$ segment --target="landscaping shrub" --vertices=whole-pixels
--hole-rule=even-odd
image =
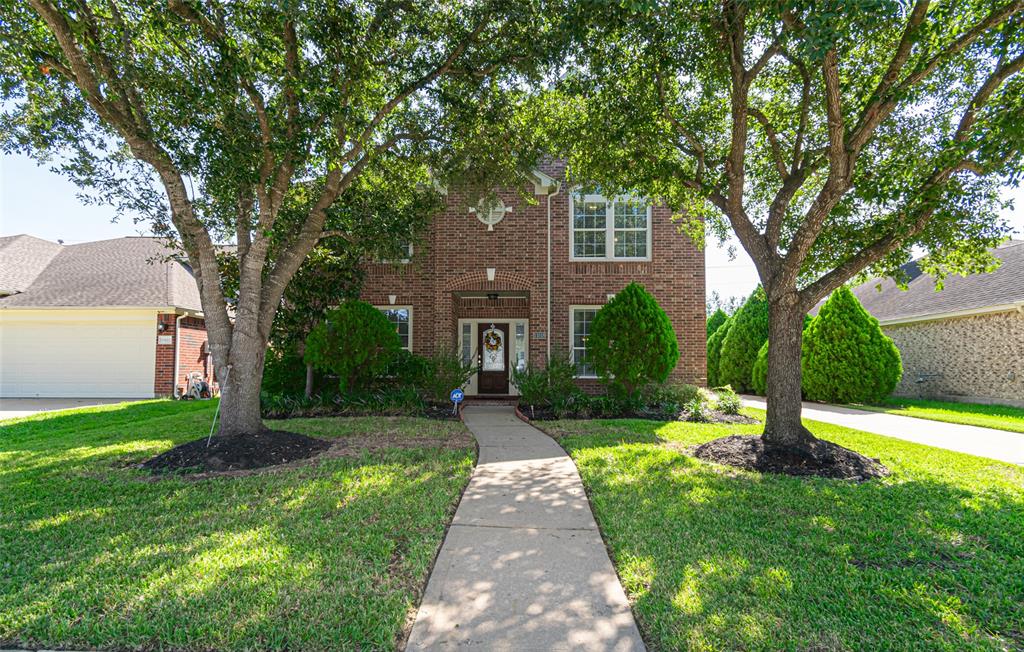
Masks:
[[[310,334],[306,341],[305,361],[338,377],[339,390],[343,393],[356,392],[370,388],[376,379],[382,376],[401,350],[401,344],[395,328],[379,310],[362,301],[347,301],[328,313],[323,320]]]
[[[522,370],[514,368],[512,372],[512,382],[519,391],[519,403],[532,408],[552,408],[556,413],[565,412],[572,408],[578,409],[585,398],[575,382],[576,366],[568,356],[553,356],[544,367],[540,368],[529,365]]]
[[[706,320],[706,337],[710,338],[712,334],[728,320],[728,316],[720,307]]]
[[[452,389],[464,387],[476,370],[475,365],[463,361],[460,351],[453,345],[440,344],[434,348],[434,353],[422,359],[423,363],[419,376],[418,388],[422,397],[426,400],[437,403],[449,402]]]
[[[733,325],[733,318],[729,318],[708,338],[707,345],[707,382],[709,386],[714,386],[719,385],[719,370],[720,356],[723,342],[725,337]]]
[[[716,403],[716,408],[718,411],[728,415],[735,415],[739,414],[742,407],[742,402],[739,396],[729,385],[723,387],[719,387],[714,390],[717,398]]]
[[[752,369],[760,349],[767,339],[768,333],[768,304],[764,290],[759,286],[732,318],[732,325],[722,343],[717,377],[715,385],[729,385],[737,392],[751,391]]]
[[[842,286],[831,295],[804,333],[801,361],[804,395],[811,400],[844,403],[863,403],[880,401],[891,393],[902,376],[902,366],[899,352],[892,340],[884,335],[877,320],[864,309],[848,287]]]
[[[692,422],[707,423],[712,419],[709,413],[709,406],[705,397],[698,395],[685,404],[684,409],[687,414],[687,420]]]
[[[630,283],[597,312],[592,322],[587,347],[588,359],[607,387],[628,396],[634,396],[636,391],[647,383],[665,381],[679,358],[678,342],[670,321],[655,299],[638,283]]]

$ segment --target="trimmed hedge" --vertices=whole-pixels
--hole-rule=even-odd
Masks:
[[[801,360],[804,395],[811,400],[842,403],[866,403],[879,401],[891,394],[902,375],[902,365],[899,351],[891,339],[884,335],[877,320],[866,311],[848,287],[842,286],[831,295],[805,332]]]
[[[751,385],[755,394],[763,396],[766,395],[767,387],[767,360],[769,343],[766,341],[759,351],[752,370]],[[805,332],[812,320],[809,315],[804,315],[803,328]]]
[[[709,387],[716,387],[722,384],[719,380],[719,365],[722,345],[725,338],[733,324],[733,320],[730,316],[708,339],[707,344],[707,354],[706,358],[707,368],[707,383]]]
[[[343,393],[368,389],[376,379],[383,375],[402,350],[401,343],[395,328],[380,310],[363,301],[347,301],[328,313],[323,320],[310,334],[306,342],[305,361],[320,369],[331,372],[339,377],[339,390]]]
[[[719,307],[711,316],[707,318],[706,325],[706,338],[710,338],[711,335],[729,319],[728,315]]]
[[[732,318],[733,324],[723,341],[720,356],[716,386],[728,384],[739,393],[751,391],[751,381],[752,369],[760,349],[767,340],[768,332],[768,302],[763,288],[759,286]]]
[[[679,351],[677,339],[670,320],[652,295],[641,285],[634,282],[625,287],[597,312],[592,322],[587,345],[588,360],[608,387],[631,396],[644,385],[653,382],[664,382],[678,361]]]

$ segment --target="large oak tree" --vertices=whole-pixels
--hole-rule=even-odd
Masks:
[[[259,389],[268,338],[285,290],[310,251],[325,237],[358,240],[359,229],[333,228],[331,213],[363,173],[392,166],[413,166],[426,187],[455,172],[492,182],[533,154],[501,126],[514,119],[515,97],[556,54],[558,8],[543,0],[516,2],[456,0],[250,1],[0,0],[0,83],[3,104],[0,137],[7,151],[23,151],[43,161],[56,154],[59,169],[104,201],[154,222],[154,229],[173,238],[187,256],[198,282],[216,373],[222,384],[220,435],[241,435],[260,431]],[[237,283],[224,283],[222,242],[236,243]]]
[[[1008,232],[998,215],[1000,184],[1018,181],[1024,137],[1024,4],[1018,0],[770,2],[666,0],[631,4],[599,12],[578,56],[580,67],[566,79],[557,98],[563,141],[571,145],[570,172],[579,180],[643,192],[676,207],[687,225],[723,234],[730,229],[754,261],[770,304],[770,348],[765,445],[814,452],[816,439],[801,425],[800,351],[803,317],[819,300],[859,273],[895,274],[916,245],[928,250],[928,270],[940,273],[979,271],[993,262],[985,251]]]

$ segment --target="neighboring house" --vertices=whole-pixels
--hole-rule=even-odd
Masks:
[[[193,370],[212,377],[212,367],[197,286],[189,265],[173,255],[158,238],[131,237],[65,246],[25,235],[0,238],[0,397],[84,397],[139,398],[172,395]]]
[[[595,373],[587,363],[586,346],[589,326],[597,310],[629,282],[640,282],[653,294],[670,318],[679,341],[680,358],[671,378],[688,383],[705,384],[705,254],[672,222],[670,210],[641,201],[595,195],[581,196],[559,182],[564,175],[563,164],[547,163],[535,171],[532,185],[499,190],[499,202],[470,205],[470,193],[448,188],[445,208],[436,216],[422,241],[409,245],[405,261],[369,264],[362,298],[380,308],[395,323],[406,349],[428,355],[438,346],[456,345],[463,359],[481,366],[467,388],[468,395],[515,395],[509,372],[514,367],[544,365],[549,356],[572,356],[578,365],[581,386],[596,389]]]
[[[1024,241],[1012,240],[992,251],[1003,262],[995,272],[962,276],[947,276],[942,291],[936,291],[933,277],[922,274],[913,261],[904,268],[911,278],[907,291],[900,290],[892,280],[874,280],[857,287],[854,292],[865,308],[879,320],[885,333],[894,340],[901,353],[904,375],[895,393],[901,396],[998,403],[1024,406]]]

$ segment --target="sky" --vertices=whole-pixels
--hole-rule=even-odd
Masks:
[[[0,155],[0,237],[24,233],[52,241],[61,240],[68,244],[133,235],[146,235],[145,224],[135,225],[129,219],[111,223],[112,210],[108,207],[84,205],[78,198],[78,189],[66,179],[24,156]],[[714,290],[723,298],[749,295],[758,284],[758,276],[752,262],[737,242],[733,241],[722,247],[710,242],[706,250],[707,286],[708,297]],[[1015,228],[1014,238],[1024,237],[1024,186],[1006,195],[1014,201],[1015,208],[1004,215]],[[730,243],[737,255],[731,259],[727,250]]]

